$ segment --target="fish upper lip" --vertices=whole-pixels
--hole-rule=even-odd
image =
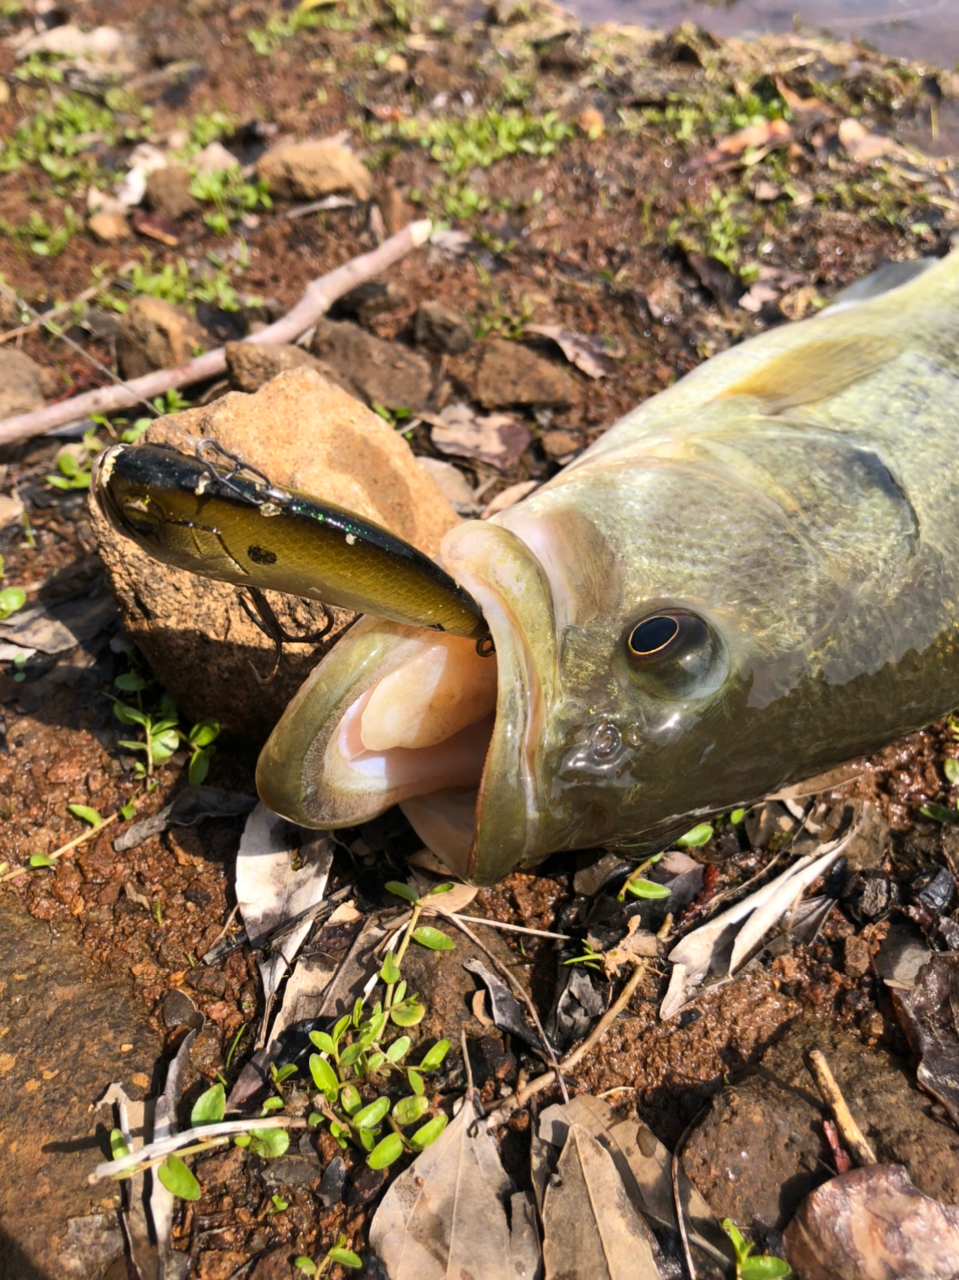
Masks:
[[[478,795],[476,825],[469,863],[469,878],[475,882],[494,883],[516,868],[541,859],[545,852],[540,846],[544,806],[537,766],[544,738],[544,726],[554,698],[557,649],[552,601],[548,581],[540,563],[520,538],[493,522],[470,521],[447,534],[441,548],[440,561],[479,603],[494,641],[498,666],[496,718]]]

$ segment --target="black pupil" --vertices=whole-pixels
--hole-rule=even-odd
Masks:
[[[639,655],[646,655],[654,653],[662,649],[675,637],[679,630],[679,624],[673,616],[658,616],[646,620],[637,626],[630,635],[629,645],[633,652]]]

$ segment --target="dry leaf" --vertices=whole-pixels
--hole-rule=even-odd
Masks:
[[[428,415],[423,415],[432,425],[431,440],[440,452],[456,456],[475,457],[503,471],[512,468],[529,444],[532,437],[526,426],[509,414],[495,413],[485,415],[477,414],[466,404],[458,402],[446,407],[438,418]]]
[[[854,160],[864,162],[879,158],[900,155],[903,151],[902,146],[893,139],[870,132],[859,120],[848,118],[840,122],[838,129],[839,141]]]
[[[894,1005],[913,1052],[920,1062],[917,1072],[917,1082],[945,1106],[955,1124],[959,1126],[959,1024],[956,1019],[959,1008],[959,952],[933,954],[918,972],[914,988],[909,991],[893,990]]]
[[[516,1195],[500,1161],[497,1146],[484,1121],[479,1120],[471,1096],[467,1095],[458,1114],[444,1131],[388,1189],[370,1227],[369,1242],[391,1280],[531,1280],[539,1274],[539,1247],[531,1230],[529,1213],[523,1211],[525,1197]],[[510,1197],[512,1234],[504,1205]]]
[[[550,1179],[544,1195],[543,1216],[545,1280],[661,1280],[656,1258],[658,1251],[652,1232],[635,1212],[608,1152],[581,1126],[571,1125],[554,1177]]]
[[[256,807],[257,802],[254,797],[209,786],[188,786],[156,814],[132,825],[113,841],[114,852],[124,852],[134,849],[154,835],[162,833],[172,826],[191,826],[209,817],[232,817],[246,814]]]
[[[897,1165],[874,1165],[856,1169],[832,1179],[808,1195],[783,1235],[787,1262],[806,1280],[953,1280],[959,1271],[959,1210],[924,1196],[910,1181],[904,1167]]]
[[[544,336],[557,344],[570,363],[592,378],[596,379],[606,376],[608,372],[602,359],[619,359],[625,354],[621,344],[608,342],[601,337],[586,335],[565,329],[557,325],[547,325],[527,324],[524,332]]]

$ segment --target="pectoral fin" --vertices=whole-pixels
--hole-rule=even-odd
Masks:
[[[867,334],[810,341],[774,357],[739,381],[726,388],[716,399],[745,396],[762,400],[766,413],[775,414],[833,396],[886,365],[900,353],[901,345],[891,338]]]

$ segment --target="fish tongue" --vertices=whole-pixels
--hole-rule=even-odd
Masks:
[[[360,737],[365,750],[383,752],[396,747],[411,748],[431,747],[450,738],[462,729],[481,720],[496,707],[496,659],[478,657],[474,642],[444,635],[410,661],[385,676],[373,689],[361,716]]]

